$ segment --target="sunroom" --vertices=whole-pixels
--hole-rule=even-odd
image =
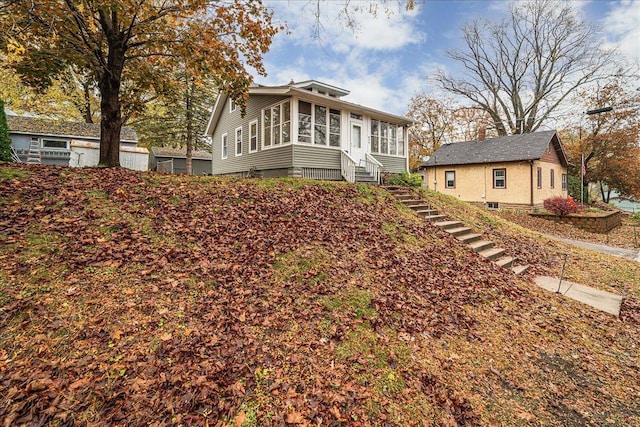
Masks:
[[[251,87],[246,113],[243,118],[230,99],[218,99],[208,130],[213,142],[213,174],[251,174],[263,176],[296,176],[308,178],[355,181],[364,180],[379,182],[382,172],[398,173],[407,171],[407,126],[412,123],[408,119],[359,105],[346,102],[340,98],[349,92],[321,83],[313,81],[276,87]],[[220,102],[229,104],[229,108],[221,108]],[[217,156],[217,145],[220,150]]]

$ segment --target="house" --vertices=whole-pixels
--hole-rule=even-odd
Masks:
[[[457,197],[462,200],[492,209],[503,208],[541,207],[545,199],[555,196],[567,197],[568,193],[567,168],[568,164],[566,156],[556,131],[538,132],[470,141],[443,145],[425,162],[419,168],[419,172],[424,178],[424,186]]]
[[[7,114],[7,123],[12,147],[19,159],[23,162],[38,163],[56,165],[66,165],[74,167],[91,166],[97,165],[99,158],[100,124],[76,122],[61,121],[38,117]],[[134,130],[124,126],[121,131],[120,160],[122,166],[130,169],[141,170],[148,170],[148,149],[137,146],[137,136]]]
[[[286,176],[317,179],[379,182],[382,172],[399,173],[408,171],[407,140],[407,127],[412,123],[409,119],[348,102],[342,99],[349,94],[347,90],[313,80],[280,86],[252,86],[249,90],[246,112],[243,116],[240,108],[225,94],[219,94],[205,133],[212,139],[212,171],[214,175],[230,175],[271,177]]]
[[[181,174],[186,172],[186,149],[181,149],[153,146],[150,150],[149,165],[151,170],[160,172]],[[209,151],[200,150],[192,152],[192,175],[211,175],[212,157]]]

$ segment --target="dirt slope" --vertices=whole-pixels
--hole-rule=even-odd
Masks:
[[[638,377],[638,325],[631,316],[619,320],[540,290],[477,256],[442,232],[418,220],[383,191],[371,187],[292,180],[237,180],[164,176],[126,171],[0,165],[0,419],[7,425],[351,425],[355,426],[462,425],[640,425],[640,383]]]

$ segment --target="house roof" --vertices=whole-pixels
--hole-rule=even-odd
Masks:
[[[249,96],[263,96],[268,95],[295,96],[302,100],[312,102],[320,103],[326,106],[334,108],[346,109],[354,113],[367,114],[372,116],[380,120],[385,120],[390,121],[396,124],[408,125],[414,123],[411,119],[342,100],[340,96],[347,95],[349,92],[343,89],[313,80],[310,80],[302,82],[296,83],[293,82],[287,85],[281,86],[265,86],[257,85],[249,88]],[[205,132],[205,136],[212,136],[225,104],[228,97],[227,93],[220,93],[218,97]],[[318,93],[317,90],[325,91],[325,94]]]
[[[179,149],[175,148],[163,147],[153,146],[155,147],[151,147],[151,151],[155,157],[163,157],[182,158],[186,158],[186,149]],[[210,152],[202,150],[192,151],[192,159],[212,160],[212,155]]]
[[[550,143],[554,146],[563,167],[568,165],[567,159],[557,134],[556,130],[538,132],[491,138],[482,141],[476,140],[442,145],[421,167],[455,165],[475,164],[538,160],[543,156]]]
[[[100,139],[100,123],[91,123],[60,121],[36,117],[18,116],[7,116],[7,122],[9,130],[12,133],[57,137],[80,138],[98,140]],[[123,127],[121,131],[121,141],[136,143],[138,139],[134,129],[127,127]]]

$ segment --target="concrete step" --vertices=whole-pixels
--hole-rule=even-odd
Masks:
[[[442,214],[438,214],[437,211],[417,211],[416,214],[417,214],[422,217],[422,218],[431,222],[436,221],[442,221],[447,219],[447,215]]]
[[[415,213],[422,216],[434,216],[439,215],[439,212],[437,210],[429,209],[422,209],[420,210],[414,210]]]
[[[511,269],[514,273],[515,275],[519,275],[527,271],[530,267],[530,265],[517,265]]]
[[[456,228],[462,226],[462,223],[458,221],[441,221],[439,222],[435,222],[434,225],[439,227],[443,229]]]
[[[468,244],[474,251],[479,252],[486,249],[493,247],[494,243],[490,241],[484,240],[476,240]]]
[[[399,201],[406,206],[420,205],[424,205],[424,201],[423,201],[419,199],[403,199]]]
[[[508,256],[504,256],[494,261],[496,264],[501,267],[506,268],[510,268],[513,264],[514,259],[512,257]]]
[[[416,204],[414,205],[408,205],[407,207],[415,211],[425,210],[429,210],[432,208],[428,205],[424,204]]]
[[[414,200],[416,196],[410,193],[403,192],[399,192],[396,194],[392,192],[392,193],[399,201],[410,200]]]
[[[467,234],[471,232],[471,229],[467,227],[459,227],[455,228],[451,228],[443,229],[450,234],[455,237],[462,235]]]
[[[464,243],[468,244],[476,241],[481,239],[483,236],[480,234],[469,233],[463,235],[457,236],[457,239]]]
[[[505,250],[501,248],[490,248],[478,252],[478,254],[489,260],[493,261],[501,257],[505,254]]]

